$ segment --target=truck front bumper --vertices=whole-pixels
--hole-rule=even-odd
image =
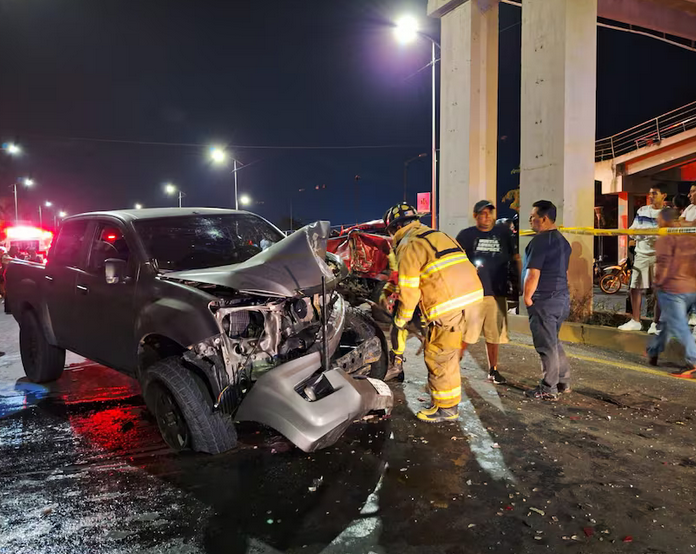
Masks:
[[[333,445],[352,422],[373,411],[390,412],[393,405],[393,396],[388,386],[380,380],[354,377],[337,368],[329,370],[321,374],[325,381],[325,394],[316,400],[311,401],[301,394],[304,385],[321,368],[321,356],[317,351],[272,369],[258,379],[240,405],[235,419],[242,421],[255,421],[269,426],[282,434],[306,453]]]

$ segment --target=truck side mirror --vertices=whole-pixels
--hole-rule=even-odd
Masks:
[[[104,261],[105,275],[106,284],[117,284],[126,282],[127,266],[127,262],[124,260],[113,258],[109,258]]]

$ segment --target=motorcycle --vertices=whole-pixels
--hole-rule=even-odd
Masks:
[[[621,289],[622,285],[628,286],[630,282],[631,272],[630,264],[628,258],[625,258],[620,261],[619,265],[615,265],[606,267],[603,270],[604,275],[600,277],[599,286],[602,291],[607,294],[617,294]]]

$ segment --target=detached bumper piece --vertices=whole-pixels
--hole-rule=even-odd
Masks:
[[[318,377],[313,377],[321,366],[321,355],[316,352],[277,367],[259,378],[242,402],[236,416],[236,420],[260,422],[278,431],[306,453],[330,446],[336,442],[354,420],[374,411],[390,412],[393,405],[393,397],[390,388],[380,380],[365,378],[354,378],[337,368],[326,371]],[[307,398],[302,392],[311,378],[315,392],[314,399]]]

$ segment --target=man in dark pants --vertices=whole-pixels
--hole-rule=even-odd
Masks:
[[[569,296],[567,275],[571,246],[558,230],[555,223],[557,210],[555,205],[549,201],[541,200],[534,203],[529,220],[532,228],[537,233],[525,250],[524,273],[524,302],[527,307],[534,346],[541,359],[543,375],[542,382],[534,389],[528,391],[524,394],[531,398],[554,401],[558,399],[558,393],[570,392],[570,370],[566,356],[558,336],[562,323],[569,315]]]

